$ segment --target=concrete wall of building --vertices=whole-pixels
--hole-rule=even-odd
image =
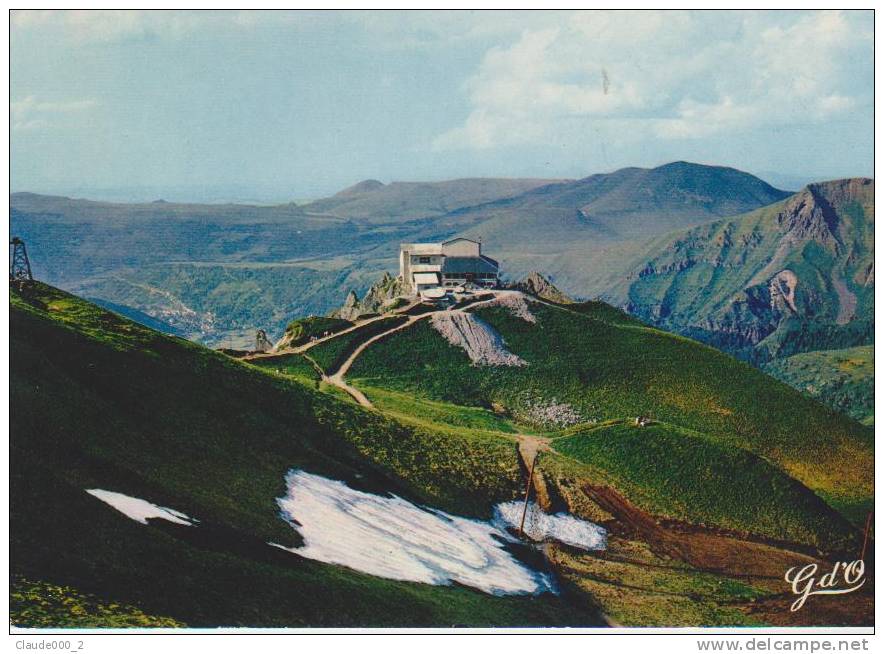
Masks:
[[[410,266],[410,254],[409,250],[402,248],[400,251],[400,276],[404,283],[408,285],[411,289],[412,282],[412,278]]]

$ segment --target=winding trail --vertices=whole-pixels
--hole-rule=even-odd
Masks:
[[[371,401],[358,389],[345,382],[344,377],[360,354],[371,344],[395,332],[406,328],[414,324],[418,321],[427,318],[437,312],[432,312],[410,317],[406,322],[374,336],[359,345],[341,365],[331,374],[323,374],[322,380],[337,387],[351,395],[360,405],[369,408],[373,408]]]
[[[241,358],[244,360],[250,360],[267,358],[271,358],[293,354],[300,354],[305,352],[316,346],[338,337],[360,329],[365,326],[393,315],[402,314],[406,313],[419,305],[419,301],[415,301],[401,309],[357,322],[345,329],[303,344],[297,347],[276,351],[254,353]]]
[[[357,359],[367,347],[393,333],[438,314],[449,313],[466,313],[476,308],[495,303],[501,298],[510,295],[522,296],[529,301],[535,301],[556,308],[564,308],[525,294],[520,291],[496,289],[488,291],[492,297],[452,307],[430,311],[417,315],[409,316],[406,322],[378,334],[361,343],[335,371],[325,371],[310,357],[305,354],[313,347],[358,330],[368,325],[393,315],[405,315],[420,304],[419,300],[414,301],[401,309],[357,322],[345,329],[309,342],[297,347],[276,351],[257,353],[245,356],[242,360],[268,359],[296,354],[304,355],[321,376],[322,381],[341,389],[352,397],[363,407],[373,408],[373,404],[364,393],[346,382],[344,377]]]
[[[340,389],[349,394],[360,405],[367,408],[373,408],[373,404],[362,391],[347,383],[344,378],[353,364],[367,347],[393,333],[407,328],[419,321],[428,319],[434,315],[442,313],[464,313],[475,308],[496,302],[501,297],[512,293],[522,294],[518,291],[498,290],[491,291],[492,297],[488,299],[474,302],[460,308],[454,307],[432,311],[410,317],[403,323],[370,338],[358,346],[336,370],[323,372],[321,376],[323,381]],[[311,348],[321,343],[351,332],[366,325],[389,316],[391,314],[385,314],[359,323],[345,330],[301,346],[282,352],[265,354],[264,359],[268,356],[281,356],[287,354],[298,353],[302,354]],[[402,310],[394,313],[402,314],[414,308],[418,303],[414,302]],[[321,370],[317,364],[308,357],[317,369]],[[262,355],[255,355],[250,358],[258,358]]]
[[[450,308],[437,310],[414,316],[410,316],[406,322],[374,336],[359,345],[335,371],[323,375],[322,380],[339,388],[347,393],[361,405],[367,408],[373,408],[373,405],[364,393],[346,382],[344,378],[353,364],[366,348],[375,342],[384,338],[393,333],[407,328],[419,321],[427,319],[434,315],[442,313],[466,313],[466,309],[471,309],[497,301],[501,295],[509,293],[518,293],[515,291],[495,291],[492,298],[472,303],[462,308]],[[355,326],[322,340],[324,341],[354,330]],[[301,353],[320,342],[316,340],[308,346],[302,346]],[[360,324],[359,327],[374,321],[378,319],[371,319]]]

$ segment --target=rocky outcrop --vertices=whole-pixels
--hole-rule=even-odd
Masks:
[[[795,301],[795,291],[798,284],[798,278],[796,274],[790,270],[783,270],[776,274],[769,282],[770,304],[771,308],[781,313],[785,313],[789,311],[797,313]]]
[[[744,215],[702,225],[654,242],[616,289],[603,297],[652,324],[699,339],[753,362],[781,353],[861,344],[873,315],[874,259],[874,181],[870,179],[845,179],[812,184],[781,202]]]
[[[361,300],[353,289],[348,293],[344,305],[339,309],[329,314],[333,317],[354,321],[360,316],[368,314],[375,314],[393,310],[405,303],[406,290],[400,279],[385,272],[380,280],[370,287]]]
[[[347,295],[344,305],[338,310],[332,313],[330,316],[353,321],[362,313],[360,310],[360,304],[359,299],[355,291],[351,290]]]
[[[567,304],[575,302],[572,299],[560,290],[547,278],[538,272],[532,271],[522,280],[512,285],[513,288],[548,301],[560,304]]]

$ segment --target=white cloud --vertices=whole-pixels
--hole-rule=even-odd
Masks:
[[[839,117],[860,106],[871,106],[872,23],[869,12],[731,12],[590,12],[562,15],[557,26],[526,30],[510,45],[491,48],[464,87],[471,108],[463,123],[435,138],[434,149],[481,149],[520,144],[544,144],[604,130],[610,138],[624,140],[641,138],[686,139],[761,126],[815,122]],[[870,72],[858,79],[856,70]]]
[[[98,105],[97,101],[90,99],[85,99],[54,101],[43,101],[33,96],[28,96],[22,99],[10,102],[10,109],[12,129],[22,131],[46,127],[51,125],[53,116],[85,112],[90,110]]]

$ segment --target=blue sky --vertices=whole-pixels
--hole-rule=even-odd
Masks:
[[[473,176],[581,177],[626,166],[651,166],[679,159],[735,166],[779,182],[873,174],[873,12],[219,12],[121,12],[14,11],[11,44],[12,189],[111,199],[236,200],[279,201],[324,196],[363,179],[434,180]]]

